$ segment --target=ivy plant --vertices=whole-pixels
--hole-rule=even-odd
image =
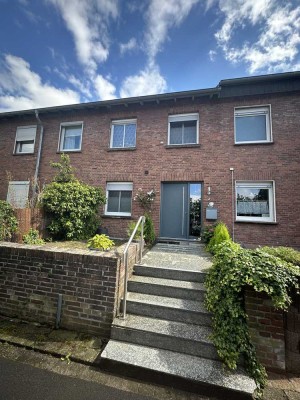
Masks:
[[[76,179],[73,173],[73,169],[70,165],[70,161],[68,155],[61,155],[61,163],[55,163],[51,165],[58,169],[58,173],[54,178],[52,182],[46,186],[41,195],[41,203],[45,210],[50,221],[47,227],[52,237],[59,240],[76,240],[87,239],[93,235],[100,223],[99,217],[97,215],[99,206],[104,204],[106,200],[105,195],[102,189],[88,185]]]
[[[18,226],[18,222],[13,209],[11,205],[8,202],[0,200],[0,241],[4,241],[11,240],[12,236],[17,230]]]
[[[258,292],[266,292],[271,298],[275,308],[286,310],[291,302],[289,289],[298,287],[300,271],[298,267],[260,249],[252,250],[247,250],[229,239],[214,247],[215,254],[213,264],[207,276],[205,284],[207,289],[206,302],[207,309],[213,313],[213,330],[212,339],[223,362],[231,369],[236,369],[239,358],[243,354],[247,371],[255,380],[257,386],[256,397],[261,397],[267,376],[265,369],[258,361],[255,349],[250,337],[247,321],[247,316],[244,306],[243,289],[248,285]]]

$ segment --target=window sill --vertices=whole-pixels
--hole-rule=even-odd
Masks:
[[[176,145],[165,145],[166,150],[167,149],[182,148],[196,148],[200,147],[200,144],[180,144]]]
[[[121,151],[132,151],[136,150],[136,147],[127,147],[123,148],[108,148],[107,150],[108,152]]]
[[[33,155],[36,153],[32,152],[28,153],[30,152],[26,153],[13,153],[14,156],[20,156]]]
[[[274,144],[274,141],[264,142],[256,141],[258,142],[248,142],[238,143],[234,143],[235,146],[240,146],[247,145],[245,146],[252,145],[270,145]]]
[[[258,224],[263,224],[274,225],[278,225],[278,222],[274,221],[247,221],[239,220],[235,220],[235,223],[240,223],[245,224],[243,223]]]
[[[131,216],[123,216],[111,215],[107,215],[103,214],[102,216],[101,214],[101,218],[106,219],[126,219],[130,220],[134,218]]]
[[[80,153],[83,151],[81,150],[60,150],[56,152],[57,154],[68,153]]]

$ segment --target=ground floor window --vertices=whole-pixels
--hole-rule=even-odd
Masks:
[[[132,200],[132,189],[133,185],[129,182],[108,182],[107,184],[106,191],[107,201],[105,209],[105,214],[114,216],[131,216]]]
[[[274,188],[274,184],[273,180],[268,182],[236,182],[236,221],[246,221],[269,222],[275,222],[275,211]]]
[[[26,208],[28,200],[29,186],[29,181],[10,181],[9,183],[7,197],[7,202],[8,202],[15,208]]]

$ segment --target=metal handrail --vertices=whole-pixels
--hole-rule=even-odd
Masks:
[[[141,261],[143,252],[144,242],[144,229],[145,217],[141,216],[138,221],[123,252],[125,268],[124,282],[124,286],[123,307],[123,319],[125,319],[126,315],[127,290],[128,278],[128,250],[131,243],[136,234],[138,228],[141,223],[141,228],[140,247],[140,251],[139,253],[140,257],[139,261]]]

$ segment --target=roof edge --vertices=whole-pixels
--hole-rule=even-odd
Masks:
[[[37,108],[24,110],[12,111],[4,112],[0,113],[0,118],[11,117],[21,115],[28,115],[33,114],[36,110],[40,114],[59,111],[62,111],[86,109],[115,106],[122,105],[127,105],[136,103],[140,103],[142,105],[147,102],[157,102],[164,101],[173,100],[181,98],[189,98],[206,96],[210,96],[215,94],[219,94],[221,88],[218,86],[214,88],[201,89],[186,91],[165,93],[152,95],[141,96],[108,100],[92,102],[71,104],[67,105],[55,106],[41,108]]]

